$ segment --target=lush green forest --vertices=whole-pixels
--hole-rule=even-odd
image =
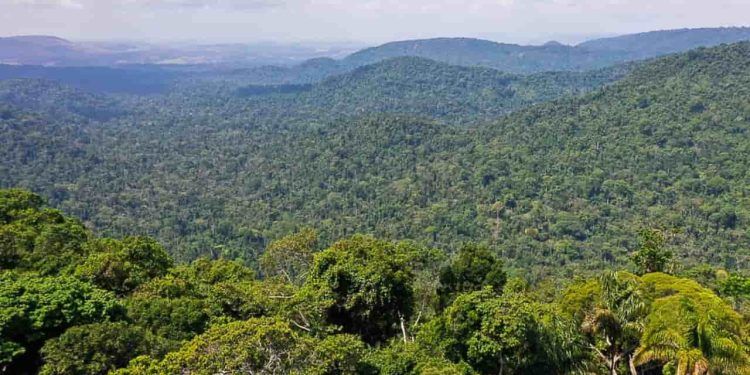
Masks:
[[[391,113],[416,115],[456,122],[464,122],[480,118],[495,118],[521,108],[567,95],[575,95],[587,92],[613,82],[625,75],[632,65],[626,65],[580,73],[576,72],[551,72],[528,75],[514,75],[487,68],[454,66],[416,57],[401,57],[362,67],[351,72],[329,78],[315,85],[248,86],[239,88],[238,94],[252,99],[267,110],[272,106],[283,108],[285,113],[297,110],[311,112],[310,117],[323,113],[332,119],[371,113]],[[231,80],[221,82],[232,86]]]
[[[158,242],[148,237],[101,238],[92,234],[81,221],[45,205],[42,197],[24,190],[0,189],[0,373],[21,374],[254,374],[626,374],[747,374],[750,369],[747,323],[750,313],[750,277],[705,265],[682,270],[666,244],[671,233],[654,228],[633,236],[637,244],[629,270],[609,271],[594,276],[531,284],[521,277],[508,275],[501,259],[486,246],[466,242],[449,257],[443,251],[411,241],[390,241],[364,235],[350,235],[323,247],[315,231],[307,228],[271,242],[254,269],[232,260],[203,258],[178,265]]]
[[[197,66],[97,68],[1,67],[0,95],[0,374],[166,375],[171,374],[533,374],[730,375],[750,372],[750,42],[719,45],[639,62],[617,63],[746,38],[747,28],[660,31],[593,41],[574,47],[552,43],[538,47],[503,45],[469,39],[441,39],[392,43],[337,60],[315,59],[293,67],[230,68]]]
[[[184,82],[172,94],[157,96],[118,96],[72,95],[66,88],[48,89],[39,81],[4,83],[13,100],[2,112],[0,183],[6,187],[25,187],[41,193],[53,204],[106,236],[147,234],[159,239],[179,262],[203,256],[221,256],[253,264],[269,242],[304,227],[315,227],[324,245],[360,232],[388,239],[412,239],[447,252],[468,241],[477,242],[505,258],[510,273],[522,273],[532,282],[553,275],[592,274],[604,268],[627,265],[629,255],[637,246],[636,233],[652,227],[668,233],[666,245],[689,265],[708,263],[734,271],[747,268],[750,247],[748,187],[750,100],[750,44],[742,43],[688,52],[639,64],[624,79],[588,94],[532,104],[570,92],[585,92],[626,72],[626,68],[585,73],[555,73],[518,77],[477,68],[463,69],[413,58],[393,60],[334,78],[298,93],[243,96],[238,85],[217,80]]]

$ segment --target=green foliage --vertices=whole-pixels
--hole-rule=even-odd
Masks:
[[[747,267],[748,232],[747,171],[750,76],[747,71],[747,42],[662,58],[638,65],[624,79],[582,97],[570,97],[541,104],[488,120],[470,106],[459,106],[465,114],[453,119],[439,116],[440,111],[416,115],[367,113],[374,107],[388,111],[389,91],[404,91],[387,85],[387,66],[365,69],[362,84],[371,87],[382,81],[382,105],[364,108],[353,97],[343,113],[327,106],[299,105],[301,93],[244,98],[235,96],[235,87],[224,81],[193,81],[165,97],[119,98],[119,103],[133,114],[104,121],[76,122],[16,110],[0,126],[5,141],[0,148],[0,180],[3,186],[26,186],[46,194],[54,206],[76,215],[107,236],[118,237],[149,232],[165,244],[177,261],[189,261],[203,255],[255,262],[267,244],[305,226],[314,225],[321,248],[357,232],[390,239],[413,239],[447,251],[467,242],[479,243],[502,255],[510,270],[529,270],[533,282],[552,274],[565,277],[627,264],[639,241],[632,235],[642,228],[663,228],[676,258],[689,260],[685,266],[706,263],[732,271]],[[404,90],[445,92],[437,82],[450,82],[451,74],[432,75],[430,65],[392,62],[393,78],[421,73],[425,80],[411,81]],[[529,97],[561,86],[530,81]],[[578,87],[594,73],[582,73],[565,85]],[[370,93],[356,88],[356,79],[345,90]],[[466,81],[467,87],[481,87],[482,82]],[[470,81],[485,73],[465,73]],[[518,87],[513,97],[527,95]],[[436,73],[454,70],[435,66]],[[114,177],[112,170],[127,171]]]
[[[747,328],[750,284],[741,270],[748,267],[750,131],[750,42],[660,58],[637,66],[583,73],[550,73],[516,76],[486,69],[453,67],[416,58],[393,59],[300,89],[240,98],[232,74],[181,80],[170,95],[106,97],[81,95],[49,83],[19,81],[0,83],[0,115],[0,185],[25,186],[45,192],[60,211],[46,207],[40,196],[19,189],[0,190],[0,372],[160,374],[189,373],[409,374],[584,373],[744,374],[750,372]],[[536,102],[601,86],[627,71],[628,77],[589,94],[530,106]],[[603,269],[622,269],[630,254],[642,276],[614,270],[592,279]],[[87,226],[123,240],[94,238]],[[137,235],[148,232],[167,245],[177,265],[157,240]],[[535,52],[567,49],[550,44]],[[681,278],[654,271],[680,272]],[[96,111],[114,109],[107,117]]]
[[[25,216],[23,211],[30,210],[39,210],[43,205],[43,200],[40,196],[28,191],[20,189],[5,189],[0,191],[0,218],[3,224],[6,224],[19,218]]]
[[[10,363],[15,366],[19,366],[16,371],[27,370],[24,366],[32,366],[36,360],[37,351],[43,342],[62,333],[68,327],[116,318],[122,315],[122,307],[112,294],[70,277],[48,277],[31,274],[20,274],[0,271],[0,335],[2,354],[0,365],[6,366]],[[24,359],[11,363],[15,357],[24,354]]]
[[[89,244],[89,254],[85,261],[75,269],[75,275],[81,279],[89,281],[103,289],[109,290],[121,295],[128,294],[140,285],[156,277],[164,275],[173,264],[172,260],[160,244],[151,238],[143,237],[126,237],[121,241],[106,239],[98,239]]]
[[[266,374],[276,373],[295,374],[342,374],[355,373],[364,348],[363,343],[351,336],[330,336],[321,341],[297,332],[290,328],[288,324],[280,320],[272,318],[254,318],[246,321],[217,326],[187,343],[178,351],[170,353],[161,362],[137,360],[131,365],[132,369],[126,369],[117,373],[121,375],[190,373],[195,374],[240,373],[248,372]]]
[[[142,285],[125,300],[129,317],[138,324],[151,330],[160,336],[173,340],[185,340],[205,331],[212,322],[224,322],[238,319],[242,320],[284,310],[280,306],[283,300],[275,300],[272,296],[290,294],[284,286],[273,283],[260,283],[256,281],[252,270],[235,261],[219,260],[213,261],[201,258],[188,265],[180,265],[170,269],[167,275],[153,279]]]
[[[549,285],[531,284],[514,276],[508,283],[499,258],[484,246],[468,245],[459,250],[447,267],[445,254],[414,242],[389,242],[357,234],[315,254],[303,285],[295,286],[285,276],[256,280],[254,271],[238,261],[201,259],[176,266],[154,240],[134,236],[119,240],[87,238],[80,251],[89,256],[78,265],[76,275],[120,292],[119,296],[72,275],[45,275],[21,268],[0,272],[0,369],[8,373],[156,375],[180,373],[204,374],[245,372],[305,374],[483,374],[636,372],[659,368],[665,373],[699,373],[744,374],[750,366],[746,323],[729,303],[695,281],[652,272],[639,277],[625,272],[606,273],[599,278],[577,280],[561,296]],[[698,266],[686,272],[713,286],[736,304],[746,298],[745,278]],[[6,217],[14,225],[45,210],[36,196],[15,191],[6,193]],[[314,236],[310,231],[288,237],[273,247],[277,259],[285,260],[283,248],[295,254],[312,254]],[[98,278],[86,278],[81,270],[99,261],[101,254],[112,256],[118,266],[102,268]],[[294,270],[299,277],[306,267],[289,259],[270,268]],[[444,311],[438,305],[438,290],[455,297]],[[31,231],[48,223],[44,219],[22,223]],[[56,252],[41,252],[37,264],[47,264],[45,256],[58,261]],[[435,281],[440,269],[454,276]],[[63,248],[70,245],[61,240],[56,246]],[[64,222],[74,222],[53,211]],[[122,280],[141,280],[133,285]]]
[[[372,352],[363,359],[363,373],[368,374],[393,375],[443,374],[450,375],[468,375],[476,373],[466,363],[454,364],[443,357],[429,352],[419,345],[414,343],[405,343],[400,340],[394,340],[390,344]]]
[[[666,372],[699,374],[703,373],[744,374],[750,372],[750,352],[745,344],[747,335],[740,316],[727,303],[710,291],[694,281],[657,273],[643,276],[643,280],[654,292],[655,299],[644,329],[641,345],[636,355],[636,360],[641,363],[647,363],[653,361],[663,364]]]
[[[550,42],[540,46],[526,46],[500,43],[484,40],[468,38],[440,38],[391,42],[383,45],[362,50],[347,57],[341,63],[350,64],[368,64],[384,59],[400,56],[419,56],[458,65],[485,66],[504,71],[525,73],[542,71],[583,70],[603,66],[617,62],[648,58],[704,46],[711,46],[750,39],[750,29],[741,27],[733,28],[717,28],[666,30],[626,35],[619,37],[596,39],[573,46],[564,45],[556,42]]]
[[[0,258],[0,269],[15,269],[32,270],[47,274],[66,273],[85,253],[83,245],[88,238],[88,233],[79,221],[64,216],[60,211],[44,207],[42,198],[35,194],[25,191],[13,189],[0,190]]]
[[[488,286],[496,293],[501,293],[506,282],[507,278],[502,261],[486,247],[473,244],[467,244],[462,247],[449,265],[443,268],[440,273],[440,288],[439,292],[442,306],[448,306],[456,294],[481,290]]]
[[[637,252],[633,256],[633,260],[636,264],[641,274],[657,272],[666,272],[670,262],[673,256],[672,252],[665,248],[665,239],[663,233],[657,230],[643,230],[640,235],[641,244]]]
[[[151,355],[159,358],[167,351],[166,343],[143,328],[120,322],[111,323],[107,322],[77,326],[69,329],[57,338],[47,341],[41,351],[44,361],[44,365],[40,371],[40,375],[104,375],[115,369],[127,366],[131,359],[140,355]]]
[[[541,73],[528,76],[508,74],[494,69],[455,66],[415,57],[400,57],[357,68],[351,72],[329,78],[295,95],[253,96],[248,98],[254,102],[269,102],[265,105],[277,106],[285,104],[288,109],[324,108],[329,111],[346,115],[359,112],[372,113],[395,113],[434,117],[446,120],[461,121],[478,118],[492,118],[540,102],[566,95],[580,94],[614,81],[622,76],[627,69],[619,67],[584,73],[568,72]],[[246,87],[239,92],[248,92]]]
[[[413,272],[408,266],[413,245],[408,243],[395,243],[378,240],[372,237],[359,235],[336,243],[329,248],[315,255],[313,265],[304,287],[304,293],[319,301],[325,321],[334,325],[341,326],[344,332],[359,334],[365,342],[373,343],[385,340],[399,331],[399,324],[410,317],[414,309]]]
[[[318,240],[316,232],[311,229],[306,229],[297,233],[285,237],[271,243],[265,250],[263,254],[260,258],[260,264],[266,277],[278,277],[292,284],[299,285],[303,282],[313,259],[313,254]]]
[[[431,321],[420,333],[418,341],[427,347],[436,350],[455,362],[465,362],[470,364],[473,369],[484,374],[509,373],[527,373],[531,371],[543,373],[560,373],[572,366],[574,338],[570,337],[572,333],[560,326],[554,316],[559,313],[540,303],[533,302],[526,294],[510,293],[498,297],[489,286],[483,290],[459,295],[445,311],[441,318]]]
[[[643,323],[649,311],[649,298],[644,289],[641,281],[637,276],[623,272],[604,273],[598,280],[589,281],[582,287],[578,285],[573,285],[566,294],[564,302],[576,315],[586,342],[591,351],[590,355],[611,373],[616,373],[621,367],[626,365],[631,368],[634,362],[634,352],[638,347],[643,329]]]

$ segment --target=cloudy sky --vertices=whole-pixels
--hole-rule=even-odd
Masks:
[[[107,39],[165,41],[171,40],[198,41],[282,41],[357,41],[369,43],[400,39],[442,36],[459,36],[480,37],[509,42],[535,43],[551,39],[573,42],[589,36],[610,35],[660,29],[689,27],[750,25],[750,0],[0,0],[0,35],[47,34],[79,40],[102,40]]]

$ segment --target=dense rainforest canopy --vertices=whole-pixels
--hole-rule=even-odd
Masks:
[[[577,277],[560,282],[530,284],[521,278],[507,276],[502,260],[485,246],[469,243],[458,248],[454,256],[412,241],[387,241],[364,235],[348,236],[323,249],[314,230],[307,229],[273,242],[255,270],[233,260],[200,258],[190,263],[175,264],[161,245],[149,237],[100,238],[88,231],[81,222],[45,205],[41,196],[22,190],[0,190],[0,373],[17,374],[248,374],[556,374],[585,373],[746,374],[750,369],[747,322],[750,317],[750,278],[705,265],[674,274],[677,263],[665,245],[663,230],[646,231],[636,238],[640,246],[633,259],[634,271],[607,271],[595,277]]]
[[[637,245],[635,234],[654,227],[668,233],[666,244],[690,265],[705,262],[733,270],[746,268],[750,246],[748,188],[750,101],[750,43],[740,43],[666,57],[626,68],[590,72],[513,76],[477,68],[456,68],[419,59],[394,60],[331,79],[302,92],[241,95],[238,86],[220,80],[183,82],[183,88],[162,96],[98,96],[39,81],[5,81],[0,94],[7,98],[0,125],[4,139],[0,174],[3,187],[21,186],[41,192],[55,205],[106,235],[150,234],[162,241],[177,260],[188,261],[205,254],[253,262],[269,242],[304,227],[315,227],[324,245],[357,232],[392,239],[413,239],[448,251],[467,241],[479,242],[507,260],[509,269],[529,271],[531,281],[549,274],[568,275],[624,265]],[[584,92],[612,80],[613,74],[627,77],[587,94],[533,104],[571,92]]]

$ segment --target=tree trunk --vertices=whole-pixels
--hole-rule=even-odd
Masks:
[[[619,356],[615,356],[611,359],[610,364],[610,375],[618,375],[617,370],[617,366],[619,362]]]
[[[629,355],[628,358],[628,362],[630,373],[632,375],[638,375],[638,372],[636,366],[634,362],[634,355]]]
[[[403,315],[399,312],[400,323],[400,327],[402,331],[403,338],[403,342],[406,343],[407,343],[408,339],[408,336],[407,331],[405,325],[405,321]]]

